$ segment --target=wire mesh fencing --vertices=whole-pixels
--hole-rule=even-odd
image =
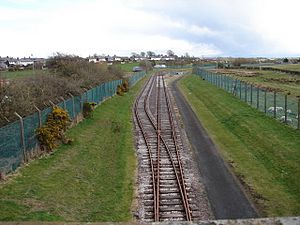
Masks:
[[[253,107],[263,112],[267,115],[272,117],[299,130],[300,130],[300,99],[290,95],[274,91],[264,88],[236,79],[232,77],[221,74],[215,73],[197,67],[196,74],[203,79],[232,94]]]
[[[46,121],[48,116],[52,111],[52,107],[48,107],[40,111],[37,107],[37,112],[33,113],[33,114],[23,118],[21,117],[16,121],[0,128],[0,177],[17,169],[22,163],[27,161],[33,155],[39,144],[36,135],[36,129],[43,125]],[[62,99],[62,101],[56,105],[68,111],[70,118],[76,121],[77,116],[83,112],[83,104],[86,102],[94,102],[98,104],[102,102],[106,99],[115,95],[118,85],[122,84],[123,80],[114,80],[102,84],[89,90],[79,96],[74,96],[70,94],[70,98],[66,99]],[[133,74],[129,79],[129,86],[131,87],[137,83],[142,78],[146,75],[145,72],[141,72]]]

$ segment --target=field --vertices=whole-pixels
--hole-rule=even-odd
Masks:
[[[95,110],[93,118],[85,120],[67,132],[68,136],[75,141],[70,145],[62,145],[52,154],[41,159],[33,161],[27,166],[21,168],[17,174],[4,183],[0,184],[0,221],[100,221],[130,221],[132,217],[131,209],[135,178],[135,169],[136,163],[134,147],[133,130],[131,119],[131,107],[136,94],[143,83],[139,82],[132,90],[124,96],[116,96],[104,102]]]
[[[300,151],[300,135],[299,131],[293,129],[263,114],[225,91],[214,86],[196,76],[187,76],[179,82],[179,87],[191,105],[196,114],[216,144],[223,157],[230,165],[234,172],[244,185],[263,216],[286,216],[299,215],[300,211],[300,169],[299,165]]]
[[[46,70],[34,70],[36,71],[30,70],[24,70],[22,71],[0,71],[0,78],[5,77],[3,78],[11,79],[15,79],[32,76],[42,74],[48,74],[48,71]],[[121,64],[119,65],[122,70],[127,73],[132,73],[132,68],[139,65],[139,63],[127,63],[125,64]]]
[[[9,79],[16,79],[26,77],[42,74],[46,74],[49,72],[42,70],[34,70],[36,71],[30,70],[24,70],[22,71],[1,71],[0,74],[0,78],[3,77]]]
[[[139,66],[139,63],[137,62],[133,62],[135,63],[129,63],[121,64],[119,65],[124,72],[132,72],[133,67],[138,66]]]
[[[280,69],[289,70],[296,71],[300,71],[300,64],[281,64],[277,65],[271,66],[272,67]]]
[[[300,76],[282,73],[280,72],[271,71],[249,70],[236,69],[232,70],[228,69],[215,69],[217,70],[213,70],[213,71],[228,75],[230,76],[246,82],[252,83],[259,86],[272,88],[282,92],[289,92],[291,95],[296,96],[300,96]]]

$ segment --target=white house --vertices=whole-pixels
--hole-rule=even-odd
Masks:
[[[16,65],[24,66],[25,67],[31,65],[35,64],[34,63],[34,59],[30,58],[23,58],[19,60],[18,60]]]
[[[89,58],[89,62],[92,62],[97,63],[106,62],[106,59],[103,57],[92,57],[94,58]]]
[[[163,59],[160,57],[151,57],[150,60],[153,61],[159,61]]]

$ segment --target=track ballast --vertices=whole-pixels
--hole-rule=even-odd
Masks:
[[[193,201],[194,195],[191,190],[191,183],[185,174],[181,157],[183,146],[178,125],[167,88],[163,74],[156,74],[151,77],[146,84],[135,102],[134,109],[135,120],[141,137],[139,141],[139,147],[142,151],[140,166],[142,174],[139,181],[143,184],[143,214],[141,219],[145,221],[189,221],[197,219],[199,213],[197,208]]]

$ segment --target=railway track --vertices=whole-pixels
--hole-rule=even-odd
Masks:
[[[181,140],[179,127],[174,114],[172,105],[169,94],[166,87],[164,76],[161,74],[156,74],[150,78],[137,98],[134,107],[135,121],[139,130],[140,139],[139,144],[142,153],[140,157],[140,162],[141,172],[140,181],[143,185],[143,211],[142,219],[145,221],[189,221],[194,220],[197,216],[197,209],[195,209],[195,205],[192,201],[193,195],[191,191],[191,184],[185,174],[181,157],[183,149],[183,145]]]

